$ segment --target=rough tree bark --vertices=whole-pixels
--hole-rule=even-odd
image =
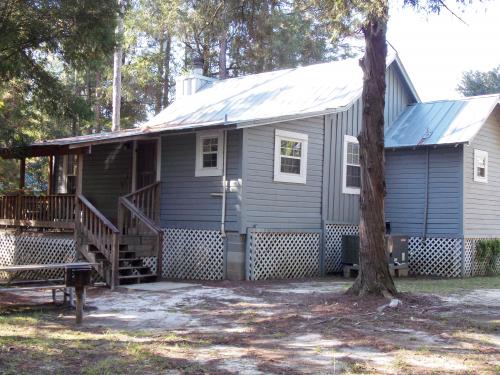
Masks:
[[[227,51],[227,33],[224,26],[224,28],[219,37],[219,79],[223,80],[227,78],[227,61],[226,57]]]
[[[118,0],[119,8],[119,12],[117,22],[117,28],[116,32],[117,36],[117,45],[114,52],[113,84],[112,105],[112,131],[120,130],[120,118],[121,96],[121,77],[122,55],[122,40],[124,25],[123,27],[124,10],[125,4],[124,0]]]
[[[396,293],[396,289],[389,271],[388,261],[385,246],[385,237],[384,201],[386,190],[384,164],[384,129],[385,81],[387,46],[386,41],[387,19],[387,6],[383,14],[369,15],[363,29],[366,46],[364,57],[360,61],[364,76],[362,99],[363,105],[363,123],[362,130],[359,136],[361,173],[362,179],[360,201],[360,267],[358,276],[348,293],[363,295],[371,294],[389,296]]]
[[[170,78],[170,72],[171,50],[171,36],[169,32],[166,37],[166,42],[164,56],[164,67],[163,90],[163,95],[162,109],[166,108],[169,104],[169,100]]]

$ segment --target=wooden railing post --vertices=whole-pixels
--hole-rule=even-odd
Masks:
[[[160,279],[162,278],[163,258],[163,239],[164,241],[163,231],[159,231],[158,235],[157,236],[157,271],[156,269],[157,274],[157,278]]]
[[[112,233],[111,254],[111,261],[112,265],[111,270],[111,288],[112,290],[119,286],[119,238],[116,233]]]

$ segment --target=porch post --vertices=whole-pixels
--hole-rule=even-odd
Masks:
[[[54,193],[54,182],[53,178],[54,166],[54,158],[53,156],[49,156],[49,169],[48,174],[49,172],[48,181],[48,195],[53,195]]]
[[[135,192],[137,189],[137,155],[138,149],[137,144],[138,144],[136,139],[132,143],[132,175],[131,188],[131,192]]]
[[[25,188],[25,175],[26,167],[25,158],[21,158],[23,159],[20,159],[20,166],[19,164],[20,169],[19,188],[21,190]]]

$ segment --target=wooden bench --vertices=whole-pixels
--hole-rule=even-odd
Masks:
[[[81,323],[83,315],[84,302],[85,296],[85,288],[69,288],[66,284],[54,284],[50,283],[44,284],[41,283],[37,285],[5,287],[0,288],[0,291],[5,291],[9,292],[18,291],[25,291],[42,290],[47,289],[52,291],[53,302],[56,303],[56,290],[63,290],[63,301],[67,303],[67,297],[69,297],[70,306],[76,306],[76,319],[77,323]],[[79,267],[84,268],[96,265],[83,262],[78,262],[76,263],[66,263],[44,264],[19,265],[11,266],[0,266],[0,272],[5,272],[12,273],[26,271],[41,271],[57,269],[66,269],[64,270],[79,268]],[[74,303],[73,292],[74,289],[76,290],[76,303]]]

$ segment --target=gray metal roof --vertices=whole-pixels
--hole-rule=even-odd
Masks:
[[[363,84],[363,75],[358,58],[344,60],[252,75],[218,81],[192,95],[180,98],[144,125],[153,128],[173,129],[189,125],[201,125],[215,123],[231,123],[240,126],[278,121],[290,118],[307,117],[330,112],[340,111],[349,107],[360,97]],[[388,66],[395,61],[403,75],[407,79],[402,64],[392,51],[388,57]],[[406,81],[417,101],[418,99],[410,81]]]
[[[390,148],[467,143],[473,139],[500,100],[500,94],[479,96],[455,100],[447,100],[414,104],[408,107],[402,115],[385,131],[385,147]]]

